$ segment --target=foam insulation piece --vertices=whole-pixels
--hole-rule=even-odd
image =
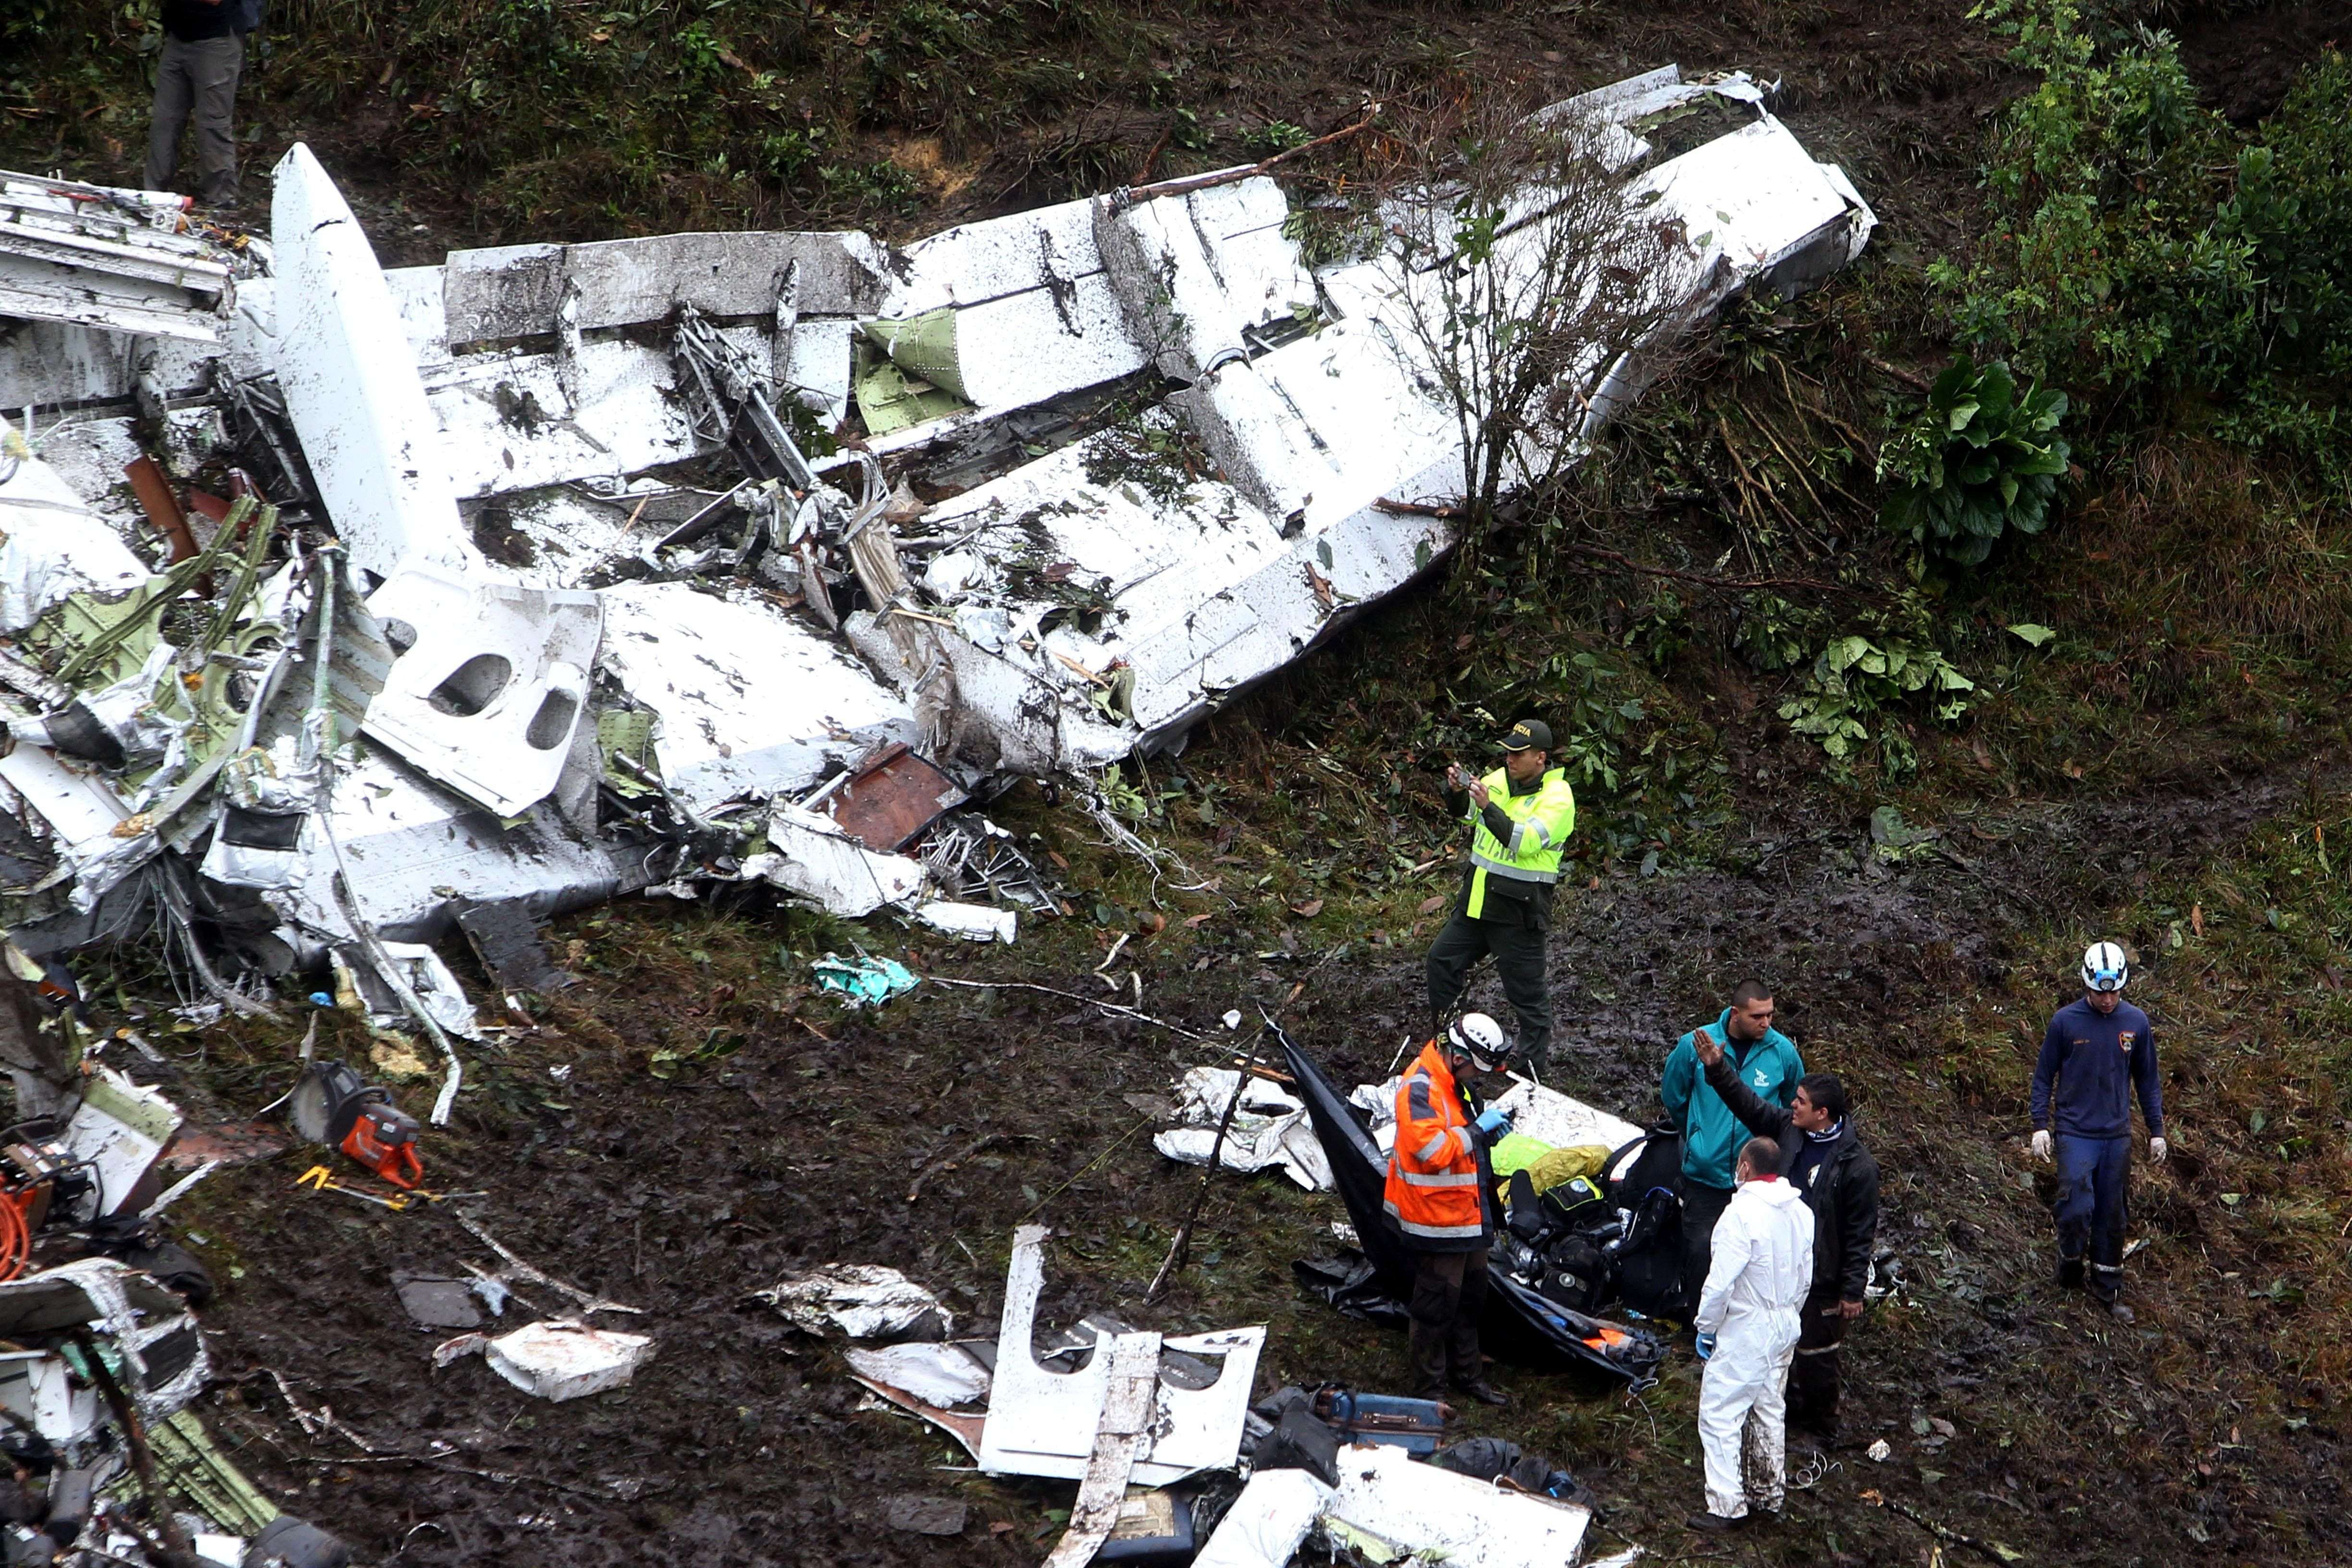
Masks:
[[[653,1352],[652,1337],[594,1328],[574,1322],[549,1321],[532,1323],[487,1342],[484,1357],[498,1374],[522,1391],[556,1403],[581,1398],[626,1385]]]

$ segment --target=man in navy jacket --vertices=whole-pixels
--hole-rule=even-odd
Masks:
[[[2057,1011],[2045,1033],[2032,1085],[2032,1152],[2040,1160],[2056,1159],[2059,1180],[2054,1213],[2058,1236],[2058,1281],[2063,1287],[2081,1288],[2087,1259],[2091,1292],[2118,1320],[2128,1322],[2134,1314],[2120,1300],[2130,1148],[2132,1099],[2136,1091],[2148,1131],[2150,1158],[2160,1163],[2168,1155],[2155,1043],[2147,1016],[2120,996],[2128,977],[2128,961],[2118,945],[2103,941],[2085,951],[2082,969],[2084,995]]]
[[[233,126],[234,103],[245,57],[245,38],[259,26],[262,0],[163,0],[163,45],[157,60],[150,142],[142,177],[146,189],[171,190],[178,165],[178,142],[193,116],[202,203],[214,209],[234,209],[238,196],[236,140]]]

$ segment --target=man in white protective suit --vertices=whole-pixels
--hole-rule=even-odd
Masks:
[[[1694,1530],[1714,1532],[1743,1528],[1756,1517],[1751,1509],[1777,1520],[1785,1491],[1785,1384],[1801,1327],[1801,1312],[1812,1279],[1814,1218],[1800,1190],[1778,1175],[1779,1148],[1770,1140],[1752,1139],[1740,1149],[1736,1166],[1737,1190],[1714,1231],[1712,1260],[1695,1320],[1700,1354],[1706,1358],[1697,1415],[1704,1452],[1706,1510],[1686,1521]]]

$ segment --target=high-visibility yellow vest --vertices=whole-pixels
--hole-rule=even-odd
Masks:
[[[1474,826],[1471,858],[1475,868],[1465,912],[1473,919],[1482,916],[1490,875],[1528,883],[1551,884],[1558,882],[1562,848],[1575,824],[1575,801],[1562,768],[1548,769],[1536,792],[1513,795],[1507,771],[1499,768],[1482,780],[1493,801],[1511,821],[1515,828],[1508,842],[1497,838],[1486,825],[1482,809],[1472,800],[1465,816]]]

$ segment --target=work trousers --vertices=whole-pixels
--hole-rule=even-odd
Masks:
[[[2059,1134],[2054,1139],[2058,1175],[2057,1196],[2053,1210],[2057,1226],[2062,1280],[2079,1283],[2084,1261],[2088,1261],[2090,1289],[2103,1301],[2113,1301],[2122,1289],[2122,1253],[2126,1221],[2130,1144],[2128,1137],[2086,1138]]]
[[[1840,1351],[1849,1321],[1839,1310],[1840,1296],[1835,1290],[1809,1299],[1802,1309],[1801,1331],[1790,1373],[1787,1412],[1788,1424],[1825,1438],[1835,1435],[1841,1384]]]
[[[1734,1195],[1732,1190],[1711,1187],[1693,1181],[1685,1174],[1682,1185],[1681,1231],[1684,1252],[1682,1273],[1683,1308],[1685,1317],[1696,1311],[1711,1263],[1713,1230]]]
[[[149,148],[143,175],[146,189],[173,190],[180,139],[193,114],[202,202],[214,207],[232,205],[239,195],[232,111],[244,57],[242,35],[190,41],[165,36],[157,67]]]
[[[1439,1027],[1450,1019],[1465,989],[1470,970],[1481,956],[1493,955],[1497,976],[1518,1023],[1517,1047],[1535,1077],[1541,1079],[1547,1072],[1553,1020],[1547,983],[1545,931],[1526,924],[1475,918],[1458,912],[1439,931],[1426,956],[1426,973],[1430,1007]]]
[[[1450,1380],[1456,1384],[1482,1380],[1483,1369],[1479,1341],[1479,1323],[1488,1289],[1488,1254],[1484,1248],[1468,1252],[1415,1254],[1415,1279],[1408,1305],[1410,1353],[1415,1387],[1423,1397],[1439,1397]]]
[[[1751,1506],[1777,1512],[1783,1504],[1786,1481],[1785,1385],[1794,1352],[1794,1340],[1782,1334],[1763,1344],[1744,1342],[1727,1327],[1703,1372],[1698,1410],[1707,1510],[1723,1519],[1744,1518]]]

